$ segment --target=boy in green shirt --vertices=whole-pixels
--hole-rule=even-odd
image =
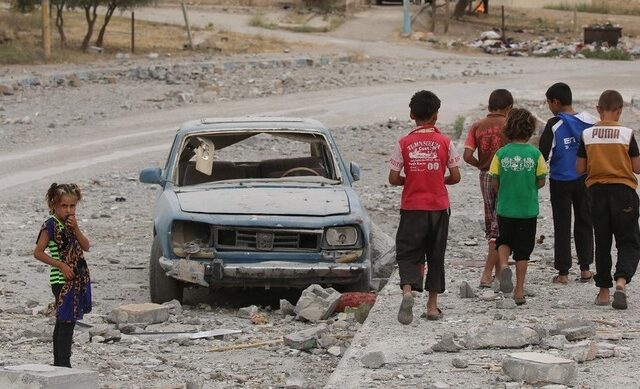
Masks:
[[[509,114],[503,130],[504,136],[510,143],[499,149],[492,160],[489,172],[493,180],[493,186],[498,195],[497,208],[499,236],[495,244],[498,250],[500,290],[504,293],[514,292],[514,299],[517,305],[525,304],[524,283],[529,258],[535,244],[536,224],[539,212],[538,189],[544,186],[547,168],[544,158],[538,149],[527,143],[535,130],[535,119],[531,113],[524,109],[513,109]],[[516,285],[514,290],[512,280],[512,273],[508,265],[508,259],[512,252],[516,265]]]

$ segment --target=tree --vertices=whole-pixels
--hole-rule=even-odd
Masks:
[[[107,26],[110,21],[112,16],[116,9],[124,10],[133,8],[136,6],[144,5],[150,3],[151,0],[107,0],[106,4],[107,8],[105,13],[104,20],[95,43],[95,45],[99,47],[103,47],[104,36],[106,31]]]
[[[103,2],[103,0],[76,0],[75,3],[84,10],[85,17],[87,24],[87,30],[82,42],[81,46],[81,50],[87,51],[90,41],[92,37],[97,17],[97,9]]]
[[[40,0],[13,0],[11,3],[12,7],[22,13],[27,13],[31,12],[35,10],[36,6],[39,6],[41,2]]]
[[[58,31],[60,38],[60,46],[62,49],[66,48],[66,36],[64,32],[64,23],[63,12],[65,7],[68,7],[67,0],[50,0],[51,5],[55,8],[55,25]]]

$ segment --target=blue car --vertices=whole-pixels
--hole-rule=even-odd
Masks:
[[[194,286],[213,288],[238,287],[270,287],[304,288],[312,284],[330,285],[344,290],[369,291],[372,277],[371,247],[371,222],[352,185],[361,176],[358,164],[343,161],[330,131],[318,121],[308,119],[259,117],[261,118],[204,119],[185,122],[177,132],[165,166],[143,169],[139,178],[141,182],[160,186],[153,210],[153,240],[150,258],[150,293],[152,302],[160,303],[182,298],[183,288]]]

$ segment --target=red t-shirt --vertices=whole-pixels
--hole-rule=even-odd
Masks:
[[[474,123],[469,130],[465,143],[465,148],[473,150],[478,150],[478,169],[482,171],[488,171],[492,160],[497,150],[505,144],[501,131],[506,121],[505,115],[494,113],[489,113],[486,117]]]
[[[406,135],[398,140],[395,150],[389,163],[391,170],[400,171],[404,168],[406,178],[402,194],[401,210],[415,210],[436,211],[449,209],[450,205],[444,178],[447,168],[458,167],[460,158],[453,143],[448,137],[444,135],[434,126],[422,126],[416,128]]]

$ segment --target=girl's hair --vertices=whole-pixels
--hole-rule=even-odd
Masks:
[[[513,108],[507,116],[507,120],[503,128],[503,134],[509,141],[520,140],[527,140],[532,136],[535,131],[536,125],[536,119],[528,110],[520,108]]]
[[[79,202],[82,198],[82,194],[79,188],[76,184],[61,184],[53,183],[48,190],[45,197],[48,207],[52,211],[56,203],[60,200],[61,196],[66,195],[74,196]]]

